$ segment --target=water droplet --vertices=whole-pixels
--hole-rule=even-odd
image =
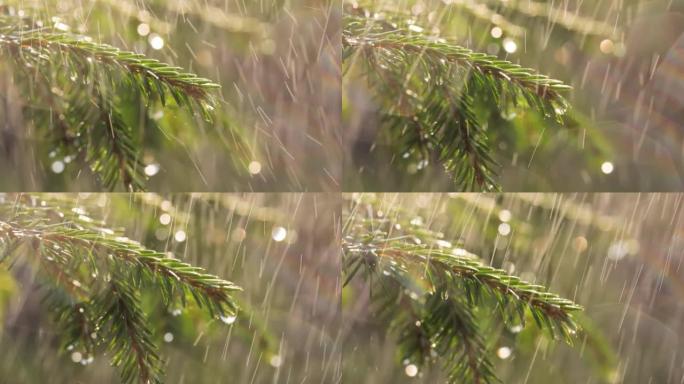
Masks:
[[[510,328],[510,332],[516,334],[521,332],[523,328],[523,326],[518,324],[519,325],[515,325]]]
[[[177,242],[182,242],[186,240],[186,235],[185,231],[181,230],[180,230],[175,233],[174,238],[176,241]]]
[[[613,53],[614,51],[614,46],[615,48],[613,41],[609,39],[605,39],[600,42],[599,48],[601,52],[607,55]]]
[[[141,36],[147,36],[150,32],[150,27],[149,25],[145,23],[142,23],[137,26],[137,33]]]
[[[576,251],[581,253],[581,252],[585,251],[588,247],[588,243],[587,239],[583,236],[577,236],[573,241],[573,247]]]
[[[282,242],[280,241],[286,240],[285,239],[287,235],[287,230],[280,226],[278,226],[272,229],[272,239],[277,242]]]
[[[501,223],[498,227],[498,233],[502,236],[506,236],[510,234],[511,230],[511,226],[507,223],[503,222],[505,223]]]
[[[165,43],[163,38],[157,34],[155,33],[150,34],[150,35],[148,40],[151,47],[156,50],[159,50],[163,48]]]
[[[250,174],[255,175],[260,173],[262,168],[261,163],[257,161],[251,161],[248,166],[248,170]]]
[[[243,241],[246,237],[246,231],[242,228],[236,228],[233,232],[231,236],[232,240],[238,242]]]
[[[153,163],[152,164],[148,164],[144,169],[144,173],[148,176],[150,176],[150,177],[155,175],[159,172],[160,168],[159,164]]]
[[[501,221],[505,223],[510,221],[512,217],[512,215],[510,211],[505,209],[500,211],[498,216],[500,221]]]
[[[82,359],[82,355],[80,352],[76,351],[71,354],[71,360],[75,363],[80,363]]]
[[[500,347],[497,351],[497,356],[501,359],[506,359],[511,356],[512,352],[512,350],[508,347],[503,346],[505,347]]]
[[[612,260],[617,261],[622,259],[626,256],[638,252],[639,245],[634,239],[629,241],[618,241],[610,245],[607,252],[607,257]]]
[[[424,29],[418,25],[412,24],[413,25],[409,25],[408,29],[411,31],[419,33],[423,32]]]
[[[434,244],[441,248],[451,248],[452,246],[451,242],[443,240],[436,240]]]
[[[180,309],[173,309],[171,312],[172,316],[176,317],[181,315],[182,314],[182,310]]]
[[[163,338],[165,342],[169,343],[173,341],[174,339],[174,335],[170,332],[168,332],[164,334]]]
[[[611,174],[614,170],[614,166],[612,162],[607,161],[601,164],[601,171],[605,174]]]
[[[235,316],[225,316],[221,315],[219,317],[222,322],[226,324],[233,324],[236,320],[237,317]]]
[[[503,47],[506,52],[511,54],[516,52],[518,47],[517,48],[517,43],[513,40],[509,38],[507,38],[503,40]]]
[[[59,174],[63,172],[65,168],[65,164],[61,161],[59,160],[52,162],[51,168],[52,172],[56,173],[54,174]]]
[[[160,216],[159,220],[162,225],[168,225],[171,221],[171,215],[167,213],[165,213]]]
[[[282,364],[282,359],[280,355],[276,355],[272,356],[269,362],[271,366],[275,367],[276,368],[280,367]]]
[[[404,370],[406,375],[409,377],[414,377],[416,376],[418,372],[418,368],[417,366],[413,364],[410,364],[406,366]]]
[[[59,21],[54,24],[54,28],[61,31],[67,31],[70,29],[69,25]]]
[[[503,30],[499,27],[495,27],[491,29],[491,33],[490,31],[492,37],[497,39],[502,37],[503,33]]]
[[[160,208],[164,211],[168,211],[172,208],[172,204],[170,201],[166,200],[165,200],[161,203]]]

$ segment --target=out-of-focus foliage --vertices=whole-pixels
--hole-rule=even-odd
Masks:
[[[368,41],[366,53],[344,56],[343,116],[345,135],[345,185],[352,190],[408,190],[456,190],[472,188],[467,182],[478,168],[488,169],[495,186],[507,191],[681,190],[683,164],[678,146],[681,141],[682,88],[675,79],[682,68],[679,53],[684,41],[677,38],[684,32],[682,6],[668,1],[629,0],[620,2],[459,0],[455,1],[427,0],[389,1],[345,1],[345,33],[355,42]],[[562,93],[570,108],[528,108],[538,103],[511,103],[511,98],[498,97],[502,87],[477,81],[482,72],[468,65],[458,68],[447,60],[433,64],[433,45],[461,46],[482,54],[478,57],[486,61],[507,60],[562,81],[573,89]],[[463,154],[465,139],[451,140],[442,131],[458,137],[458,110],[465,110],[478,125],[469,136],[489,158],[484,167]],[[380,38],[385,41],[414,40],[415,50],[372,43]],[[366,28],[354,28],[361,17]],[[492,183],[484,182],[477,189],[488,189]],[[562,114],[562,125],[552,117]],[[464,94],[468,105],[458,104]],[[501,83],[515,84],[515,77]],[[440,76],[450,67],[449,76]],[[376,32],[383,25],[384,33]]]

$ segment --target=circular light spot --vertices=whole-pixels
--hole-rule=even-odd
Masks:
[[[185,231],[181,230],[180,230],[175,233],[174,238],[176,242],[182,242],[186,240],[186,235]]]
[[[164,334],[163,338],[165,342],[169,343],[173,341],[174,339],[174,335],[172,333],[168,332]]]
[[[502,29],[499,27],[493,27],[491,31],[491,36],[498,39],[498,38],[502,37],[503,33]]]
[[[610,54],[614,52],[614,48],[615,48],[613,41],[609,39],[602,40],[599,46],[601,52],[605,54]]]
[[[161,203],[160,207],[163,211],[167,211],[171,209],[172,208],[172,204],[170,201],[166,200],[165,200]]]
[[[607,252],[607,255],[609,259],[616,261],[623,259],[624,257],[628,255],[637,253],[639,249],[639,243],[635,240],[630,240],[626,241],[618,241],[610,245]]]
[[[169,231],[165,228],[160,228],[155,231],[155,238],[160,241],[162,241],[166,240],[169,236]]]
[[[149,37],[148,41],[151,47],[156,50],[159,50],[163,48],[165,43],[163,38],[157,34],[153,32]]]
[[[58,161],[53,162],[51,166],[51,169],[53,173],[59,174],[63,172],[65,168],[65,164],[61,161],[57,160]]]
[[[501,223],[498,227],[498,233],[503,236],[506,236],[510,234],[511,230],[511,226],[507,223]]]
[[[171,221],[171,215],[167,213],[165,213],[160,216],[159,220],[162,225],[168,225]]]
[[[509,210],[505,210],[505,209],[500,211],[498,216],[500,221],[504,222],[508,222],[511,220],[512,216],[511,212]]]
[[[248,166],[248,170],[250,174],[255,175],[260,173],[262,168],[261,163],[257,161],[251,161]]]
[[[507,38],[503,40],[503,47],[506,52],[511,54],[516,52],[518,47],[516,42],[509,38]]]
[[[511,356],[512,352],[512,350],[508,347],[502,347],[497,350],[497,356],[501,359],[506,359]]]
[[[159,164],[151,163],[153,164],[148,164],[144,169],[144,173],[148,176],[153,176],[157,174],[159,172],[160,168]]]
[[[578,252],[584,252],[588,247],[588,243],[587,239],[583,236],[577,236],[573,241],[573,248]]]
[[[286,240],[285,239],[287,235],[287,230],[280,226],[278,226],[272,229],[272,239],[277,242],[282,242],[280,241]]]
[[[418,371],[418,370],[417,366],[413,364],[410,364],[405,367],[405,374],[410,377],[414,377],[417,375]]]
[[[71,355],[71,360],[75,363],[80,363],[83,357],[81,353],[79,352],[73,352]]]
[[[270,362],[270,365],[276,368],[281,366],[282,364],[282,360],[281,356],[277,355],[273,355],[275,356],[272,356],[269,362]]]
[[[142,23],[137,26],[137,33],[141,36],[147,36],[150,32],[150,27],[149,25],[145,23]]]
[[[245,239],[247,234],[245,230],[242,228],[236,228],[233,232],[231,236],[232,240],[239,242],[244,240]]]
[[[614,170],[614,166],[612,162],[611,162],[605,161],[607,162],[602,163],[601,167],[601,171],[605,174],[611,174]]]

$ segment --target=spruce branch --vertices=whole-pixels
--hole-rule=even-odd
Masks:
[[[142,133],[139,120],[129,121],[122,111],[132,108],[141,108],[142,116],[150,115],[145,111],[158,101],[165,107],[171,97],[177,106],[184,107],[192,113],[198,111],[209,121],[216,102],[212,94],[220,85],[182,69],[130,51],[124,51],[110,45],[93,42],[91,38],[35,25],[26,19],[4,15],[0,19],[0,50],[3,54],[3,60],[8,62],[19,87],[26,88],[27,117],[41,130],[49,128],[48,137],[52,137],[59,152],[65,156],[86,163],[106,188],[113,189],[120,181],[127,190],[143,190],[146,177],[144,171],[145,165],[141,162]],[[146,119],[142,124],[156,126],[154,121]]]
[[[125,284],[121,284],[117,281],[125,281],[125,276],[113,276],[109,289],[105,290],[101,298],[96,299],[96,305],[102,308],[102,314],[98,320],[98,328],[104,330],[104,334],[110,341],[106,347],[112,354],[112,361],[113,365],[121,368],[121,378],[126,383],[138,382],[155,384],[162,383],[162,376],[161,360],[157,352],[147,320],[140,306],[140,299],[134,290]]]
[[[211,101],[210,90],[220,88],[220,85],[191,73],[183,72],[182,68],[169,65],[158,60],[148,58],[144,55],[122,50],[107,44],[93,42],[91,38],[41,29],[24,31],[20,30],[0,35],[0,43],[21,55],[30,55],[42,59],[46,59],[55,54],[66,55],[65,60],[78,60],[85,57],[90,63],[97,62],[108,66],[117,67],[132,74],[138,76],[138,87],[150,96],[155,94],[165,102],[165,90],[176,97],[179,105],[187,104],[188,99],[182,95],[187,95],[199,101]]]
[[[441,364],[452,382],[468,381],[478,383],[489,383],[497,381],[478,319],[490,312],[501,314],[503,321],[509,324],[525,324],[529,315],[539,328],[545,330],[554,338],[559,338],[571,344],[579,328],[572,313],[583,309],[572,301],[550,292],[543,286],[527,282],[500,269],[485,265],[478,257],[459,246],[453,248],[443,235],[424,226],[420,220],[409,219],[401,208],[393,208],[388,212],[378,206],[378,201],[360,199],[345,211],[346,220],[343,232],[343,270],[345,286],[350,286],[356,276],[363,276],[369,283],[374,312],[378,314],[383,324],[390,324],[390,332],[397,334],[402,358],[420,365]]]
[[[83,209],[70,206],[57,199],[19,195],[0,199],[0,250],[5,255],[0,261],[3,266],[14,264],[25,255],[30,256],[42,276],[48,289],[44,300],[54,314],[58,326],[62,328],[63,342],[67,350],[78,348],[90,355],[102,346],[112,353],[112,363],[120,369],[123,382],[159,383],[162,379],[162,364],[149,322],[140,304],[140,295],[150,289],[155,290],[167,308],[179,302],[185,307],[189,297],[212,316],[236,316],[238,308],[233,294],[241,288],[206,272],[202,269],[169,257],[162,253],[149,249],[106,226],[104,222],[90,218]]]
[[[499,189],[495,179],[498,164],[493,160],[486,130],[486,122],[481,114],[476,112],[476,103],[485,100],[494,104],[504,112],[511,108],[530,108],[561,123],[568,105],[561,93],[571,88],[562,82],[494,56],[470,50],[443,38],[424,34],[422,28],[413,24],[406,28],[399,26],[405,22],[391,18],[375,17],[361,8],[346,7],[343,36],[343,59],[347,64],[347,72],[357,64],[356,73],[367,80],[380,105],[383,127],[387,126],[388,140],[402,158],[418,164],[420,169],[431,162],[440,163],[453,178],[457,187],[462,190],[485,189]]]

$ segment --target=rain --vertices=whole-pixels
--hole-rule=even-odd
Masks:
[[[137,190],[204,191],[328,191],[337,189],[341,179],[339,132],[340,81],[338,56],[341,11],[334,1],[321,0],[286,2],[273,0],[250,2],[227,0],[174,0],[170,1],[100,0],[89,2],[53,0],[45,1],[7,1],[0,2],[2,22],[0,73],[2,135],[0,139],[0,189],[5,190],[47,190],[54,191],[131,190],[124,177],[110,185],[97,160],[97,141],[83,139],[100,133],[86,131],[94,117],[70,107],[83,101],[90,110],[104,107],[95,102],[87,104],[90,91],[113,97],[114,108],[131,131],[131,167],[142,180]],[[214,100],[199,109],[192,99],[188,108],[168,90],[158,97],[156,88],[142,90],[151,97],[135,98],[135,75],[116,65],[110,66],[98,56],[86,58],[91,68],[85,71],[77,62],[83,54],[45,44],[48,53],[32,62],[26,59],[31,51],[10,53],[14,25],[26,30],[33,28],[53,34],[66,34],[80,40],[109,45],[178,67],[170,71],[183,71],[210,80],[218,86],[207,95]],[[34,70],[41,66],[51,75],[44,76]]]
[[[532,1],[526,0],[429,0],[379,1],[344,0],[345,29],[343,37],[343,125],[345,144],[345,190],[440,191],[466,190],[485,191],[492,189],[486,182],[471,189],[458,177],[467,170],[470,154],[448,135],[459,126],[442,118],[442,114],[455,113],[454,102],[464,95],[471,99],[472,111],[484,134],[476,141],[497,164],[491,167],[495,189],[506,191],[679,191],[682,187],[681,137],[682,127],[682,50],[684,46],[684,10],[680,2],[665,0]],[[509,74],[493,89],[481,85],[479,74],[489,70],[443,56],[440,64],[431,58],[446,53],[446,45],[409,44],[423,38],[430,42],[464,48],[489,57],[486,61],[505,60],[564,83],[569,89],[560,92],[568,105],[556,107],[555,115],[523,101],[512,101],[513,95],[499,96],[506,84],[516,83]],[[407,96],[400,96],[395,88],[401,87]]]

